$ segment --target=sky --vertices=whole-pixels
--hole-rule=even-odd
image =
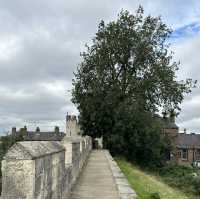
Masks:
[[[29,129],[33,129],[40,125],[41,130],[52,129],[57,125],[64,129],[66,114],[78,114],[76,108],[71,102],[71,93],[73,73],[80,62],[80,52],[84,51],[84,47],[86,43],[90,43],[96,32],[101,18],[107,22],[115,19],[120,10],[127,9],[133,14],[140,4],[144,7],[145,13],[155,16],[161,15],[164,22],[168,24],[174,31],[170,40],[171,44],[171,49],[175,52],[174,59],[180,62],[180,70],[177,75],[183,79],[189,77],[200,81],[200,61],[199,57],[200,49],[200,0],[153,0],[78,0],[69,1],[63,0],[36,0],[32,1],[22,0],[0,0],[0,132],[6,132],[10,130],[12,126],[21,127],[27,125]],[[177,120],[180,130],[186,129],[190,132],[200,132],[200,89],[199,83],[193,93],[186,97],[181,106],[182,110]]]

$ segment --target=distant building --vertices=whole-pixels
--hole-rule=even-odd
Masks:
[[[76,137],[81,135],[80,127],[78,123],[77,117],[74,115],[67,115],[66,118],[66,133],[62,132],[60,132],[59,127],[56,126],[54,130],[55,131],[40,131],[40,129],[38,126],[35,131],[31,131],[27,130],[27,127],[21,128],[18,131],[15,126],[12,129],[12,136],[18,137],[16,136],[22,136],[25,141],[61,141],[65,136],[69,136]]]
[[[66,136],[70,136],[74,137],[82,135],[81,134],[80,125],[79,125],[77,117],[74,115],[67,115],[66,118]]]
[[[176,148],[177,146],[176,154],[175,158],[176,158],[177,163],[182,165],[185,164],[191,164],[200,166],[200,134],[191,134],[179,133],[176,139]]]
[[[172,142],[174,148],[170,153],[168,157],[169,160],[174,162],[180,165],[200,165],[200,134],[193,134],[195,133],[187,134],[185,129],[183,134],[179,132],[179,128],[176,124],[175,121],[175,117],[174,115],[170,115],[170,117],[165,117],[165,115],[163,119],[164,125],[164,133],[168,135]]]
[[[26,125],[23,129],[22,127],[18,132],[15,126],[14,128],[13,126],[12,131],[12,136],[22,136],[25,141],[60,141],[64,138],[65,134],[64,132],[60,132],[59,129],[59,127],[55,127],[54,131],[50,131],[44,132],[46,131],[40,131],[39,127],[36,128],[36,131],[28,131]]]

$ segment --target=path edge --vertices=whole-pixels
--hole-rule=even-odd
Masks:
[[[127,179],[119,167],[116,162],[113,158],[108,150],[105,150],[105,154],[109,164],[110,169],[112,173],[112,175],[114,179],[115,185],[116,183],[117,190],[119,194],[120,199],[138,199],[138,197],[136,193],[131,187]]]

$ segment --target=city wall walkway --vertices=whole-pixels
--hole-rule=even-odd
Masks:
[[[119,196],[110,167],[108,160],[106,156],[106,151],[102,150],[96,150],[92,151],[89,157],[87,164],[81,173],[79,178],[77,181],[75,186],[72,191],[71,198],[72,199],[120,199]]]
[[[92,140],[89,136],[72,138],[66,137],[62,142],[54,141],[26,141],[18,142],[11,147],[6,154],[2,163],[2,199],[71,199],[84,199],[136,199],[137,195],[130,186],[126,178],[110,154],[108,150],[92,150]]]

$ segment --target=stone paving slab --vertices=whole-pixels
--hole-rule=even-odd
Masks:
[[[94,150],[96,151],[92,151],[87,164],[83,170],[72,191],[71,195],[71,199],[120,199],[120,198],[116,183],[113,177],[113,176],[109,163],[107,156],[107,151],[101,150]]]

